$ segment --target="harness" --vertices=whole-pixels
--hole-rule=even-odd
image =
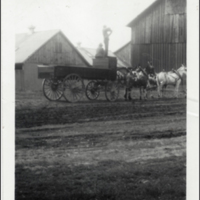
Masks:
[[[180,78],[182,83],[183,82],[182,78],[179,72],[178,71],[173,69],[172,72],[174,72],[178,77],[179,78],[175,81],[178,81]]]
[[[139,71],[140,69],[147,78],[148,78],[148,74],[140,67],[139,66]]]
[[[182,82],[182,78],[178,72],[179,71],[177,71],[173,69],[172,72],[176,74],[178,77],[178,79],[177,79],[171,75],[170,75],[168,71],[167,73],[165,71],[164,75],[165,73],[166,83],[167,84],[168,84],[168,76],[169,76],[171,76],[171,77],[175,79],[176,83],[180,78]],[[167,75],[168,73],[168,75],[167,77]]]
[[[177,75],[182,81],[182,78],[178,71],[176,70],[171,70],[176,74],[177,74]]]

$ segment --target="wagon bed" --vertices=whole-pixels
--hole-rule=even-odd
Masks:
[[[117,62],[116,57],[107,57],[103,58],[93,59],[93,66],[88,67],[67,65],[68,66],[54,65],[38,65],[38,78],[44,79],[43,86],[43,91],[46,98],[50,100],[58,100],[64,95],[65,99],[71,102],[75,102],[80,100],[83,94],[86,93],[87,98],[91,100],[97,99],[99,95],[100,89],[101,87],[105,87],[105,93],[106,97],[109,101],[113,101],[117,99],[118,95],[118,91],[117,87],[114,82],[116,80]],[[91,80],[90,81],[87,86],[84,85],[83,79]]]

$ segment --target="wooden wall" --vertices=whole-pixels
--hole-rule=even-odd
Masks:
[[[157,72],[158,72],[164,69],[164,70],[168,71],[172,69],[172,68],[176,69],[180,67],[182,63],[186,65],[186,43],[173,43],[167,44],[168,43],[161,44],[163,43],[159,44],[132,44],[132,65],[135,66],[139,64],[143,67],[147,66],[147,61],[153,61],[153,63]]]
[[[132,26],[132,54],[131,61],[133,66],[134,66],[140,63],[142,66],[146,66],[148,60],[152,60],[157,72],[163,69],[168,70],[179,68],[182,63],[186,65],[186,0],[159,0],[161,2],[154,7]]]
[[[24,70],[20,69],[15,69],[15,88],[17,91],[21,91],[24,90],[25,86],[24,81]]]
[[[25,63],[22,68],[23,69],[17,70],[15,70],[15,89],[18,91],[42,91],[42,79],[38,79],[38,69],[37,64],[31,63]]]

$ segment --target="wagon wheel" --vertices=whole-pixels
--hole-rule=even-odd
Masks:
[[[44,95],[48,100],[53,101],[59,100],[62,97],[63,93],[63,87],[62,82],[61,80],[51,79],[44,79],[43,84],[43,91]]]
[[[100,88],[99,90],[98,86],[95,81],[91,81],[87,84],[86,89],[86,95],[89,100],[96,100],[98,97],[100,93]]]
[[[64,82],[64,96],[67,101],[71,102],[75,102],[79,101],[82,97],[84,93],[84,85],[83,81],[79,75],[75,74],[70,74],[67,76],[66,77],[63,82]]]
[[[113,101],[117,100],[119,93],[119,88],[117,83],[113,82],[109,82],[106,84],[105,91],[105,95],[107,100],[109,101]]]

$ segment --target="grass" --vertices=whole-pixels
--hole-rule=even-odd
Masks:
[[[96,165],[82,165],[70,167],[64,164],[56,163],[49,166],[47,162],[41,162],[36,164],[41,167],[31,168],[31,162],[30,166],[25,168],[25,166],[21,164],[16,164],[16,200],[22,199],[37,200],[37,199],[44,200],[54,199],[77,200],[130,200],[134,199],[139,200],[152,200],[159,199],[166,200],[185,199],[186,184],[185,179],[186,168],[185,167],[185,157],[173,157],[161,159],[155,159],[146,161],[142,163],[131,163],[107,160],[100,162]]]

